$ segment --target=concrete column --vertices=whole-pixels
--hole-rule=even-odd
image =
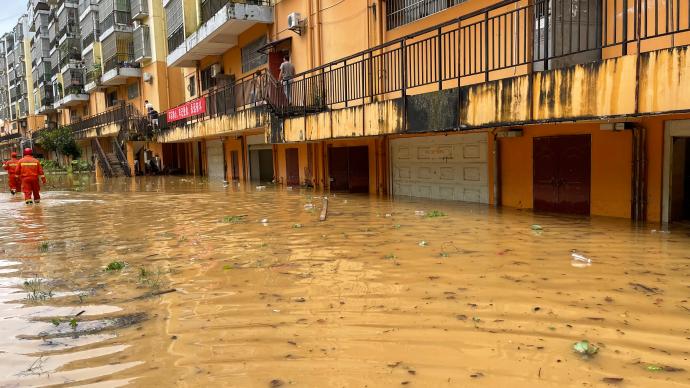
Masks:
[[[130,168],[131,174],[133,176],[135,176],[134,161],[135,160],[134,153],[134,146],[133,142],[129,141],[127,141],[125,147],[126,148],[125,152],[129,168]]]

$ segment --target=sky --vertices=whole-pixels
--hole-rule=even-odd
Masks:
[[[10,31],[16,24],[18,19],[22,14],[27,13],[27,0],[0,0],[0,3],[2,8],[0,12],[0,35]]]

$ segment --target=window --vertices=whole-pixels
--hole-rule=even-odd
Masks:
[[[139,85],[137,82],[130,84],[127,87],[127,91],[128,99],[130,100],[139,97]]]
[[[213,77],[212,69],[215,65],[212,65],[201,71],[200,76],[201,86],[201,90],[202,92],[212,87],[216,86],[216,79],[217,78]]]
[[[115,105],[117,101],[117,91],[115,90],[116,91],[108,92],[106,95],[106,106],[110,107]]]
[[[242,65],[242,71],[246,73],[254,69],[267,63],[268,57],[266,54],[260,53],[257,50],[266,44],[267,40],[266,36],[262,36],[247,45],[241,49]]]
[[[189,93],[190,97],[192,97],[196,95],[196,85],[195,76],[192,76],[188,77],[188,82],[187,89]]]

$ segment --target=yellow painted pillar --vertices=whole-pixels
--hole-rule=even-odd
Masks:
[[[134,178],[135,175],[134,162],[135,159],[134,154],[134,146],[133,142],[127,140],[126,145],[126,156],[129,168],[130,168],[131,174]]]

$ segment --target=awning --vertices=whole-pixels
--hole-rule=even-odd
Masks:
[[[287,42],[292,40],[291,36],[288,37],[272,41],[257,49],[257,52],[264,54],[267,54],[267,50],[276,46],[282,43]]]

